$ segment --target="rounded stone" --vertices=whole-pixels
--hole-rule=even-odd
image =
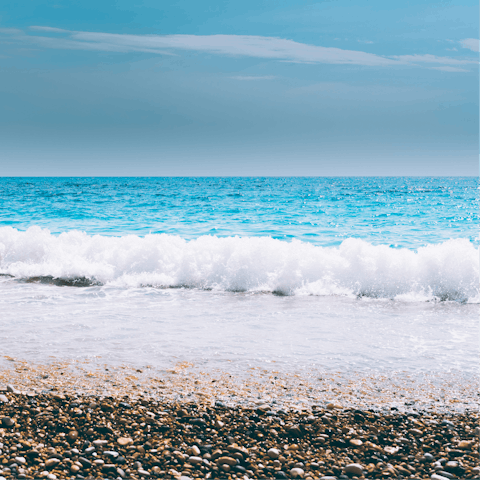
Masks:
[[[270,448],[267,452],[268,456],[272,459],[278,459],[280,455],[280,451],[278,449],[274,448]]]
[[[133,444],[133,439],[128,437],[121,437],[117,439],[117,443],[121,446],[127,446]]]
[[[15,425],[15,420],[10,417],[3,417],[1,421],[3,427],[11,428],[12,427]]]
[[[354,475],[359,476],[363,475],[363,466],[357,463],[353,463],[348,465],[344,468],[345,473]]]
[[[303,478],[305,472],[304,471],[302,468],[295,467],[290,470],[290,474],[292,478]]]

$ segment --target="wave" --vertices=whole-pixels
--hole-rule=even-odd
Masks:
[[[165,288],[183,287],[240,292],[268,292],[285,295],[340,295],[360,297],[386,298],[409,301],[448,300],[477,303],[479,296],[479,263],[478,250],[468,239],[457,239],[423,247],[415,251],[372,244],[360,239],[348,238],[338,247],[321,247],[296,240],[288,242],[265,237],[228,237],[204,236],[188,241],[178,236],[154,234],[143,237],[129,235],[120,237],[92,236],[76,230],[53,236],[47,229],[32,227],[25,231],[19,231],[11,227],[0,227],[0,274],[25,282],[49,283],[60,286],[76,286],[109,285],[127,287],[151,286]]]

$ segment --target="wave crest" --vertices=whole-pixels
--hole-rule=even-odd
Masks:
[[[13,276],[24,281],[35,281],[57,285],[84,286],[106,284],[127,287],[151,286],[160,287],[186,287],[230,291],[252,292],[263,291],[286,295],[342,295],[417,301],[434,299],[478,302],[479,293],[479,264],[477,248],[467,239],[458,239],[420,248],[416,251],[392,248],[385,245],[373,245],[361,239],[348,238],[338,247],[321,247],[295,240],[287,242],[265,237],[226,237],[204,236],[188,241],[177,236],[158,234],[141,237],[130,235],[121,237],[91,236],[77,230],[53,236],[47,229],[32,227],[22,232],[10,227],[1,227],[0,232],[0,274]]]

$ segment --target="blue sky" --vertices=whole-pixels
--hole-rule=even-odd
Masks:
[[[0,7],[0,175],[321,175],[478,175],[479,124],[478,119],[478,29],[479,7],[477,1],[425,1],[329,0],[317,2],[283,1],[108,1],[29,0],[3,3]]]

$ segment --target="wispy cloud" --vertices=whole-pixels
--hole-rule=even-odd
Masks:
[[[45,26],[30,26],[29,29],[31,30],[44,32],[57,33],[71,33],[67,30],[57,28]]]
[[[464,69],[456,67],[448,66],[441,66],[437,67],[431,67],[431,69],[443,71],[448,72],[469,72],[469,70]]]
[[[480,40],[478,39],[468,38],[470,39],[464,39],[459,42],[463,48],[465,48],[471,50],[475,52],[479,52],[479,48]]]
[[[8,35],[10,44],[14,42],[42,48],[86,50],[123,53],[142,52],[164,55],[174,55],[182,50],[229,56],[245,56],[257,58],[275,59],[281,61],[301,63],[315,63],[356,65],[381,67],[408,64],[437,64],[441,66],[457,66],[477,63],[477,60],[442,57],[427,54],[422,55],[383,56],[361,51],[312,45],[281,38],[244,35],[137,35],[94,32],[72,31],[46,26],[31,26],[28,33],[17,29],[8,29],[0,30],[0,35]],[[475,41],[478,49],[478,40],[467,39],[463,41],[467,48],[473,49]],[[259,80],[263,77],[238,76],[237,80]],[[368,40],[363,43],[373,43]]]
[[[392,58],[396,59],[401,62],[410,63],[419,63],[451,65],[460,65],[477,64],[479,60],[469,59],[458,59],[447,57],[441,57],[433,55],[428,54],[420,55],[416,54],[414,55],[407,55],[393,56]]]
[[[365,44],[374,44],[374,42],[369,40],[357,40],[357,42]]]
[[[247,81],[262,80],[271,80],[277,78],[274,76],[251,76],[247,75],[243,76],[241,75],[237,75],[239,76],[234,76],[228,77],[235,80]]]
[[[395,60],[382,56],[360,51],[311,45],[280,38],[244,35],[136,35],[93,32],[70,31],[49,27],[32,26],[30,30],[44,35],[34,35],[21,32],[11,32],[18,42],[30,43],[45,48],[70,49],[78,49],[119,52],[142,52],[162,54],[172,54],[172,51],[185,50],[232,56],[244,56],[275,59],[286,61],[313,63],[346,64],[372,66],[384,66],[396,64]]]

